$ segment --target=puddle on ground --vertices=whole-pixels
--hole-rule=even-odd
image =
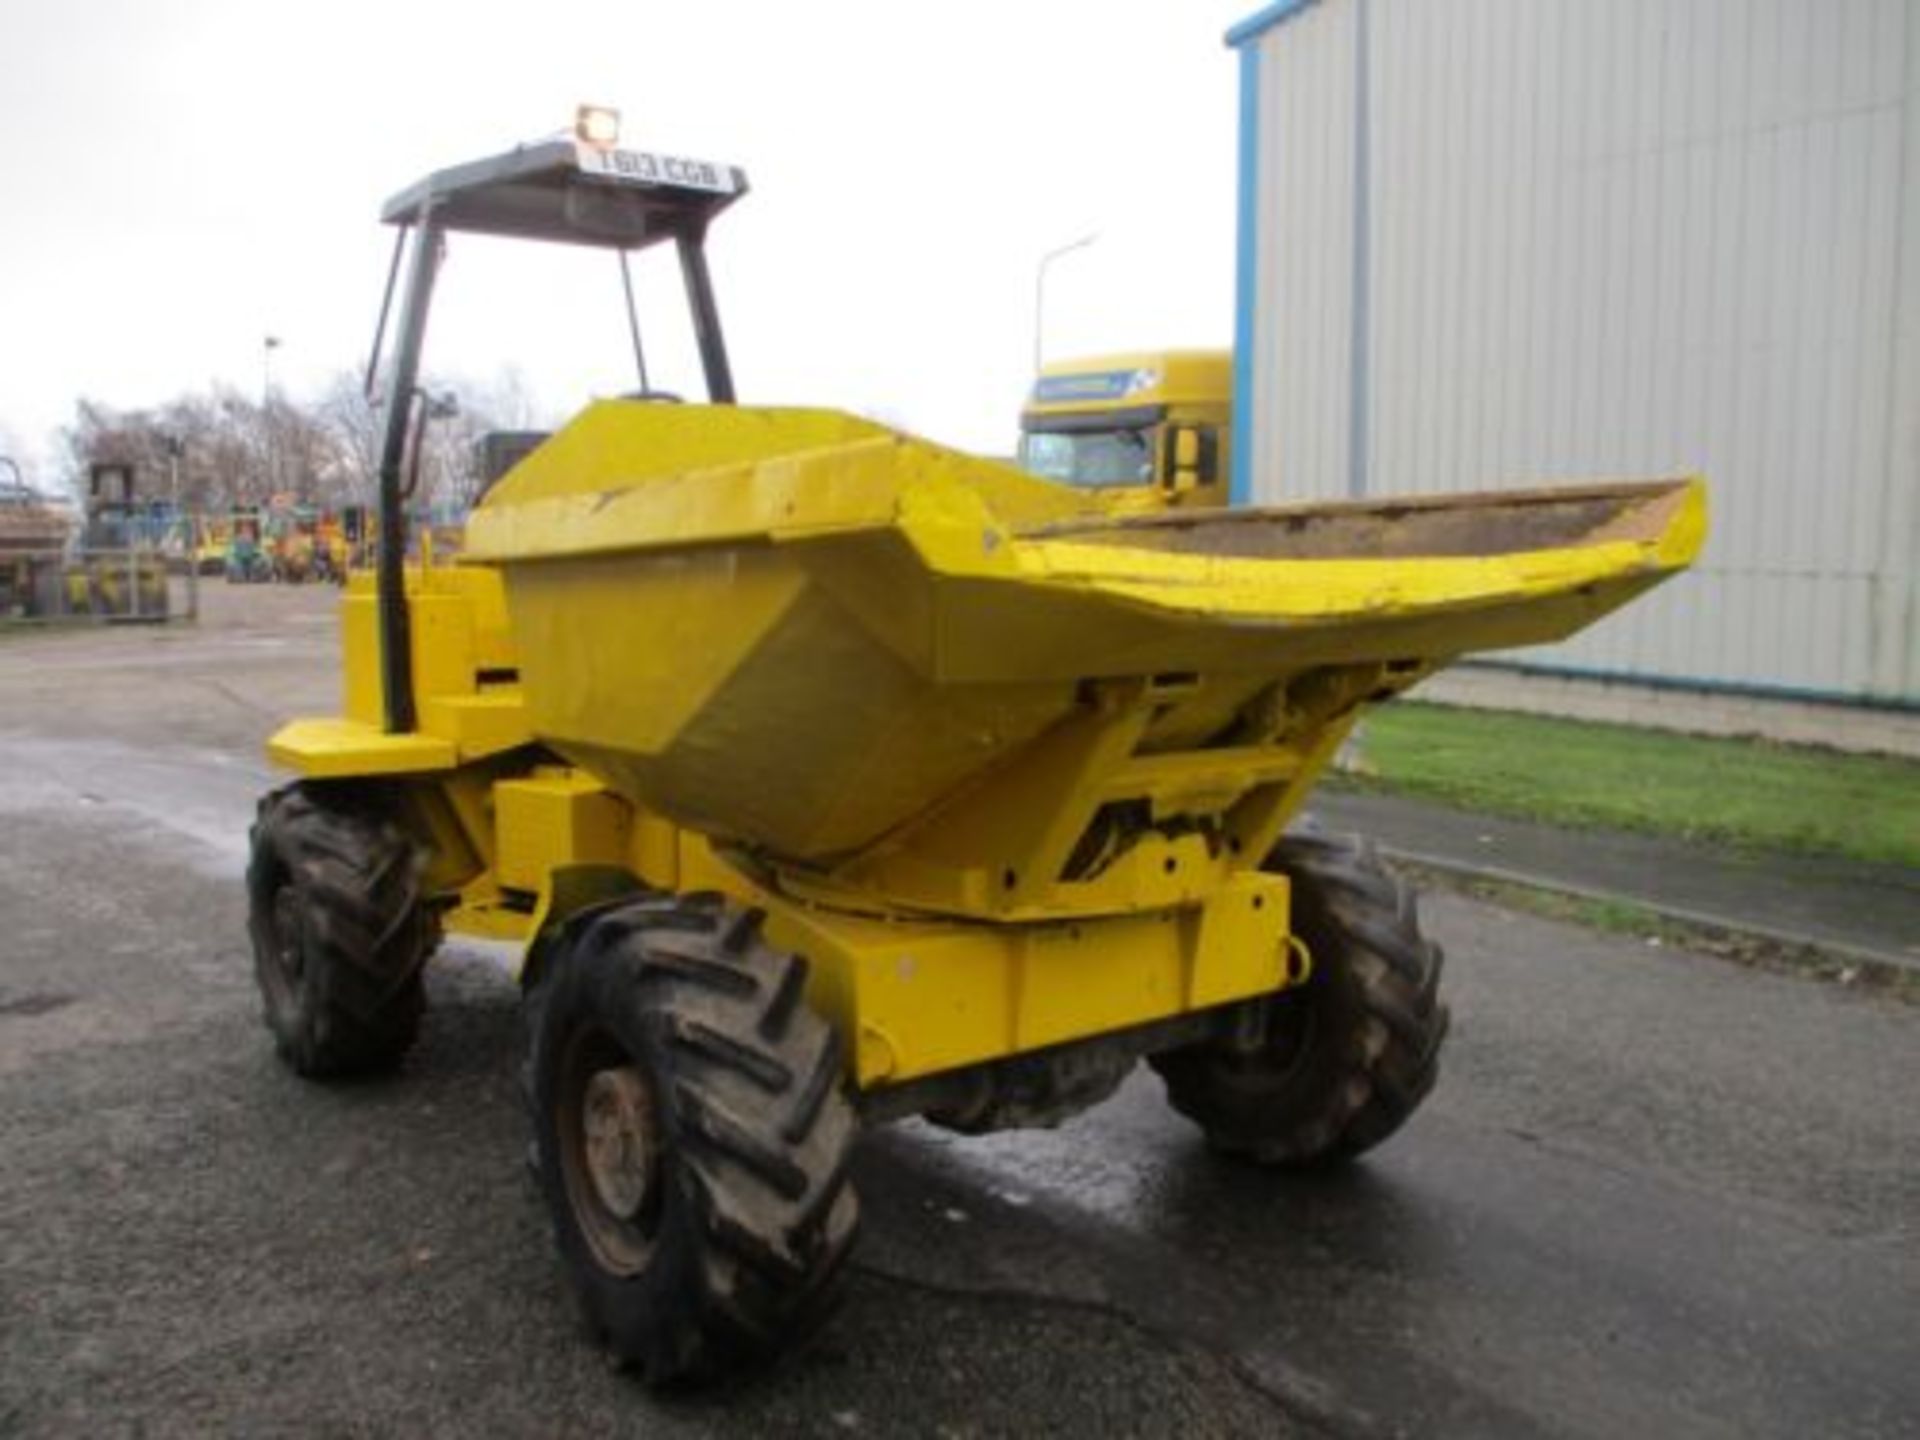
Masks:
[[[50,992],[30,993],[15,996],[0,990],[0,1021],[12,1017],[32,1017],[46,1014],[72,1004],[77,997],[70,995]]]

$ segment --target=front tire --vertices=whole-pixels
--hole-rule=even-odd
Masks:
[[[842,1054],[837,1033],[805,1005],[805,962],[767,946],[758,937],[758,916],[709,897],[655,897],[597,910],[562,941],[528,994],[527,1092],[538,1178],[588,1326],[613,1357],[650,1383],[709,1380],[768,1358],[808,1333],[827,1314],[857,1224],[858,1204],[847,1174],[857,1123],[841,1088]]]
[[[1294,930],[1307,947],[1313,964],[1306,984],[1247,1004],[1240,1033],[1152,1057],[1174,1108],[1200,1125],[1214,1148],[1264,1164],[1301,1169],[1345,1161],[1383,1142],[1411,1116],[1433,1088],[1450,1013],[1438,997],[1443,952],[1420,931],[1414,889],[1385,866],[1371,845],[1353,836],[1304,833],[1284,838],[1265,865],[1291,878]]]
[[[421,970],[439,940],[437,919],[421,894],[419,848],[371,797],[335,785],[295,784],[263,797],[252,833],[252,855],[248,871],[249,929],[266,1020],[282,1059],[298,1074],[316,1078],[380,1072],[396,1066],[417,1037],[425,1002]]]

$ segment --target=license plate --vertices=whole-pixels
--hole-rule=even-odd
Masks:
[[[583,172],[624,182],[695,190],[731,195],[736,189],[733,169],[729,166],[701,160],[642,151],[619,149],[601,149],[577,143],[575,149],[577,165]]]

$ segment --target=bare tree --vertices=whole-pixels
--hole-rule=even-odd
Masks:
[[[477,497],[478,481],[474,452],[482,435],[501,427],[491,412],[489,396],[483,388],[457,381],[431,386],[429,418],[422,440],[420,499],[441,508],[466,509]]]
[[[482,411],[490,416],[498,428],[520,431],[551,429],[555,427],[554,417],[540,410],[525,373],[516,365],[509,364],[503,367],[490,382],[474,387],[476,401]]]
[[[17,434],[10,426],[0,422],[0,455],[11,461],[18,472],[17,476],[5,467],[0,465],[0,485],[13,483],[16,478],[22,483],[32,484],[33,459],[25,452]]]
[[[344,503],[365,503],[371,501],[376,491],[382,426],[379,407],[368,397],[361,376],[352,371],[337,371],[315,410],[331,441],[332,485]]]
[[[132,464],[141,494],[151,498],[177,498],[184,507],[214,514],[235,505],[281,503],[335,508],[374,500],[383,423],[379,407],[367,398],[356,375],[342,371],[314,403],[301,403],[277,392],[263,403],[229,387],[179,396],[154,409],[121,411],[87,397],[76,401],[73,421],[62,431],[65,477],[76,496],[84,496],[90,466],[103,461]],[[422,386],[422,403],[429,406],[419,465],[419,502],[457,510],[472,502],[477,488],[474,454],[477,440],[490,429],[536,429],[539,420],[529,386],[519,371],[508,368],[486,382],[434,379]]]

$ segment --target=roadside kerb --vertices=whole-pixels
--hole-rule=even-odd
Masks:
[[[1625,906],[1660,919],[1783,948],[1814,952],[1882,978],[1909,978],[1920,974],[1920,959],[1893,952],[1864,947],[1806,934],[1753,924],[1716,913],[1673,905],[1620,891],[1594,887],[1502,866],[1481,864],[1380,843],[1379,852],[1393,862],[1468,880],[1527,888],[1596,903]]]

